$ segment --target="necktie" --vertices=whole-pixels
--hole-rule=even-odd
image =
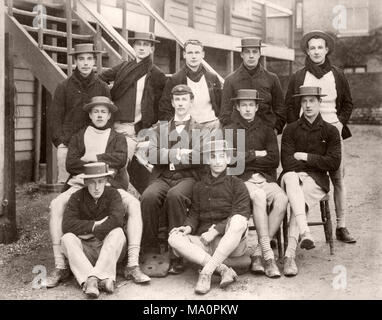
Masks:
[[[187,121],[175,121],[174,120],[175,126],[186,125]]]

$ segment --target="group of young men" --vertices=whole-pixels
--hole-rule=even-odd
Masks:
[[[353,107],[348,83],[341,70],[331,65],[328,56],[334,49],[334,40],[323,31],[313,31],[304,35],[300,46],[307,56],[305,66],[291,77],[285,100],[277,75],[266,70],[260,63],[262,43],[258,38],[243,38],[241,42],[242,65],[225,79],[223,88],[217,76],[203,67],[204,49],[200,40],[187,40],[184,45],[184,67],[168,79],[152,61],[156,39],[153,33],[136,33],[132,39],[136,57],[96,76],[93,70],[97,53],[91,44],[77,44],[73,52],[76,68],[71,76],[58,86],[54,97],[50,121],[58,157],[59,181],[65,184],[65,191],[52,201],[50,207],[50,229],[56,267],[47,279],[46,287],[55,287],[69,276],[71,270],[87,296],[97,298],[100,290],[110,293],[114,291],[117,262],[125,261],[124,276],[138,283],[147,283],[151,278],[141,270],[139,258],[142,253],[160,253],[159,226],[166,226],[169,247],[170,265],[167,273],[178,274],[185,269],[185,259],[201,266],[195,293],[204,294],[210,290],[212,273],[216,272],[221,275],[220,287],[225,287],[239,278],[234,270],[224,263],[227,258],[242,256],[247,248],[248,220],[252,217],[259,241],[251,255],[251,272],[274,278],[281,276],[271,245],[271,240],[279,228],[290,204],[288,245],[283,262],[283,275],[294,276],[298,273],[295,257],[297,246],[311,250],[315,245],[307,223],[307,214],[329,191],[329,175],[333,184],[337,221],[336,236],[339,241],[355,243],[345,225],[346,199],[344,177],[342,140],[351,135],[347,125]],[[153,166],[150,183],[138,200],[127,191],[129,182],[126,170],[135,154],[148,144],[145,150],[146,160]],[[282,134],[281,149],[282,174],[277,177],[280,155],[277,134]],[[235,159],[243,164],[232,171]]]

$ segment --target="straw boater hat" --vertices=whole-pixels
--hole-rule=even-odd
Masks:
[[[292,96],[294,97],[311,96],[316,96],[320,97],[327,96],[326,94],[322,94],[321,91],[321,87],[302,86],[299,87],[299,93]]]
[[[314,37],[318,37],[324,39],[328,48],[328,54],[330,54],[334,49],[335,44],[335,40],[328,34],[320,30],[315,30],[308,32],[303,35],[300,42],[300,46],[301,50],[305,53],[308,45],[308,41]]]
[[[86,112],[90,112],[91,109],[95,106],[100,106],[100,105],[108,107],[109,111],[113,113],[117,111],[118,109],[119,108],[115,105],[113,103],[108,97],[104,96],[95,96],[91,98],[91,101],[83,106],[83,110]]]
[[[148,41],[155,43],[159,43],[161,42],[155,39],[155,34],[151,32],[135,32],[134,37],[128,38],[128,39],[133,41],[137,40],[141,40]]]
[[[219,151],[231,151],[236,149],[234,148],[229,148],[226,140],[211,140],[209,141],[203,145],[203,149],[202,153],[209,153]]]
[[[262,40],[258,38],[254,37],[246,37],[241,39],[241,45],[236,47],[239,47],[237,48],[254,47],[264,47],[266,46],[261,44]]]
[[[237,90],[237,96],[233,98],[230,99],[234,101],[237,100],[251,100],[262,101],[265,99],[260,98],[259,93],[257,90],[253,89],[241,89]]]
[[[95,53],[93,54],[100,53],[105,53],[104,51],[96,50],[94,48],[94,44],[92,43],[81,43],[83,44],[78,44],[74,45],[74,49],[68,54],[71,55],[75,55],[85,53]]]
[[[102,162],[96,162],[92,163],[84,164],[83,169],[83,173],[78,175],[78,178],[83,179],[96,178],[108,176],[114,174],[114,171],[109,170],[109,166],[106,163]]]

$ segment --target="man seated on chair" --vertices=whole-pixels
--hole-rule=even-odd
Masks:
[[[86,127],[73,136],[69,145],[66,163],[67,171],[72,175],[68,183],[70,188],[54,199],[50,205],[50,230],[55,262],[55,268],[52,274],[47,278],[47,288],[54,287],[67,278],[69,273],[64,256],[61,249],[60,240],[62,236],[62,218],[67,203],[71,195],[84,187],[84,180],[77,176],[82,173],[84,164],[101,161],[105,162],[114,173],[109,179],[109,183],[118,190],[122,198],[127,216],[128,258],[128,263],[125,269],[125,276],[132,279],[138,283],[147,282],[151,279],[141,272],[138,262],[142,232],[142,220],[139,200],[123,189],[128,189],[127,175],[123,180],[125,172],[124,167],[127,160],[127,148],[124,136],[114,131],[110,120],[112,113],[118,109],[107,96],[97,96],[92,98],[90,102],[83,107],[84,111],[88,113],[91,123]]]
[[[71,195],[63,215],[62,228],[64,234],[61,239],[63,253],[68,258],[70,267],[75,277],[86,295],[90,298],[98,298],[100,289],[113,294],[116,277],[116,268],[118,260],[124,255],[124,248],[126,244],[126,237],[123,231],[124,215],[124,209],[121,197],[118,191],[114,188],[107,186],[107,176],[112,176],[115,172],[108,169],[107,163],[96,162],[84,165],[84,173],[77,176],[84,181],[85,187]]]
[[[143,224],[143,248],[146,253],[155,253],[159,252],[158,229],[161,216],[162,220],[168,220],[168,231],[182,225],[185,219],[192,194],[192,189],[195,182],[199,177],[199,169],[201,165],[192,163],[193,154],[197,153],[199,159],[200,150],[193,150],[192,133],[196,123],[191,117],[190,112],[194,96],[192,90],[186,85],[179,84],[171,90],[173,108],[175,109],[175,117],[169,121],[163,121],[153,132],[149,146],[149,160],[154,166],[151,176],[151,182],[142,195],[141,201]],[[182,272],[184,268],[182,259],[177,258],[170,253],[170,263],[169,274],[176,274]]]
[[[279,186],[276,181],[276,171],[279,164],[279,150],[276,135],[270,127],[265,125],[261,118],[258,117],[257,113],[259,106],[258,101],[262,100],[259,96],[259,91],[252,89],[239,89],[236,98],[231,99],[236,102],[236,107],[233,112],[231,117],[232,123],[223,129],[233,129],[234,136],[233,141],[236,148],[238,130],[245,130],[245,150],[242,150],[242,157],[245,158],[245,168],[244,173],[239,176],[244,182],[249,192],[253,207],[253,216],[254,222],[258,236],[258,243],[251,257],[252,262],[251,267],[251,271],[257,274],[266,274],[266,276],[273,278],[280,277],[280,273],[275,260],[274,254],[270,245],[270,241],[279,229],[285,215],[288,202],[286,194]],[[238,158],[240,155],[240,150],[238,150]],[[262,261],[262,256],[264,259],[264,267]]]
[[[243,182],[235,176],[226,174],[227,165],[231,162],[227,152],[229,149],[226,140],[213,140],[203,149],[203,153],[208,153],[209,170],[203,176],[201,180],[194,185],[190,212],[182,226],[170,231],[169,243],[176,254],[190,261],[202,266],[195,289],[196,294],[205,294],[210,290],[212,273],[216,270],[221,276],[220,288],[225,287],[236,280],[238,276],[233,269],[225,265],[224,261],[229,257],[243,256],[247,247],[247,241],[248,219],[250,215],[250,200],[248,192]]]
[[[320,87],[314,87],[300,86],[298,94],[294,95],[294,99],[300,99],[301,106],[303,113],[300,119],[288,125],[285,129],[282,137],[281,156],[283,171],[281,175],[281,185],[286,191],[291,208],[291,215],[289,225],[288,245],[284,260],[284,276],[297,276],[298,270],[295,261],[295,257],[299,234],[301,238],[300,248],[311,249],[315,247],[314,242],[307,222],[306,209],[311,210],[329,191],[329,180],[328,171],[337,170],[341,161],[341,144],[339,132],[334,126],[324,121],[320,114],[320,104],[322,95]]]

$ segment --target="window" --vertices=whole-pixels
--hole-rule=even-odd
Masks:
[[[296,29],[302,29],[302,20],[303,10],[303,6],[302,2],[298,2],[297,4],[296,2],[296,17],[295,24]]]
[[[359,35],[368,34],[369,30],[369,8],[368,1],[354,0],[345,3],[346,8],[344,19],[344,28],[340,28],[339,31],[340,35]]]
[[[246,18],[249,19],[251,19],[252,13],[252,0],[234,0],[233,2],[233,6],[232,11],[233,15]]]
[[[367,71],[367,70],[366,66],[354,66],[350,67],[345,67],[344,69],[344,73],[366,73]]]

